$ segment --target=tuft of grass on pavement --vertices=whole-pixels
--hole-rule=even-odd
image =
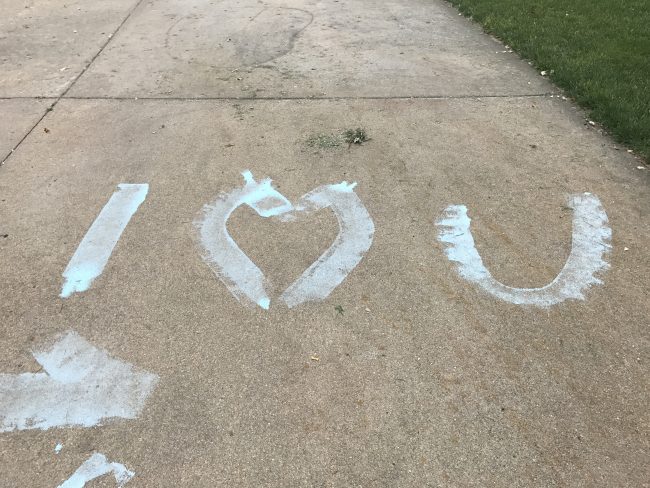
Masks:
[[[355,129],[345,129],[342,133],[332,134],[327,134],[323,133],[311,135],[306,141],[307,146],[324,149],[331,149],[339,146],[344,142],[348,144],[348,147],[354,144],[359,145],[370,140],[364,128],[357,128]]]
[[[342,141],[340,135],[320,134],[316,134],[311,136],[307,140],[307,144],[311,147],[316,147],[325,149],[337,147],[341,145]]]
[[[535,0],[450,0],[462,13],[482,24],[485,30],[499,38],[542,71],[546,71],[553,82],[565,90],[568,95],[589,112],[590,118],[603,124],[616,140],[630,147],[650,161],[650,0]]]

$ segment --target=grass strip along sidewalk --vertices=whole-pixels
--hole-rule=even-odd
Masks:
[[[551,80],[588,111],[592,120],[600,122],[617,141],[630,147],[650,162],[650,0],[450,0],[462,13],[483,25],[484,29],[510,46],[523,57],[533,62],[540,71],[546,71]]]

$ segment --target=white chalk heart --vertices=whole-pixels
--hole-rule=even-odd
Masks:
[[[202,219],[196,222],[202,245],[205,250],[204,259],[235,297],[249,300],[267,310],[271,301],[265,289],[265,278],[262,272],[239,247],[227,231],[226,224],[231,214],[241,205],[248,205],[262,217],[273,217],[285,221],[294,219],[302,213],[308,213],[330,207],[337,218],[340,230],[332,245],[283,292],[280,298],[291,308],[305,302],[324,299],[342,282],[361,260],[372,244],[374,232],[374,224],[366,209],[354,191],[355,184],[341,183],[321,186],[301,197],[295,206],[283,195],[273,188],[270,178],[257,183],[249,170],[242,173],[246,182],[242,188],[220,195],[213,204],[204,206]]]

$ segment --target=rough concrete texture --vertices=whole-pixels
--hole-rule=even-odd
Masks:
[[[373,0],[358,2],[304,0],[260,2],[256,0],[213,2],[194,0],[183,2],[163,0],[143,2],[89,72],[70,92],[71,96],[168,97],[364,97],[393,96],[538,94],[550,91],[551,87],[505,50],[503,45],[487,37],[450,7],[431,1],[388,2]]]
[[[160,25],[142,19],[175,11],[168,2],[142,3],[73,88],[91,99],[62,99],[0,168],[0,251],[0,373],[38,372],[30,351],[59,333],[73,329],[92,344],[161,378],[140,417],[95,427],[21,431],[0,435],[0,486],[56,487],[96,451],[136,472],[126,487],[229,487],[610,486],[648,486],[648,326],[650,274],[650,181],[635,159],[588,126],[569,102],[546,96],[518,96],[521,87],[547,88],[523,62],[501,62],[485,47],[493,43],[441,4],[406,0],[381,10],[374,3],[345,5],[362,24],[391,25],[395,10],[419,12],[409,56],[448,52],[448,66],[468,61],[461,75],[440,69],[462,96],[438,99],[312,100],[101,100],[104,95],[164,95],[155,77],[135,71],[118,83],[92,74],[123,69],[129,52],[135,67],[150,45],[175,94],[234,96],[236,84],[187,83],[203,76],[197,63],[176,64],[161,56]],[[275,187],[293,201],[318,186],[345,180],[359,182],[356,191],[375,222],[374,243],[363,260],[326,300],[288,309],[273,300],[269,311],[247,307],[235,299],[204,262],[194,222],[219,193],[241,187],[243,169],[274,180]],[[476,246],[495,279],[512,286],[542,286],[555,278],[571,250],[571,212],[566,206],[566,195],[588,191],[600,197],[613,231],[610,267],[582,301],[568,301],[548,309],[515,306],[491,297],[458,276],[437,238],[435,222],[450,203],[468,205]],[[329,209],[289,224],[261,218],[248,208],[239,208],[227,224],[233,237],[273,283],[272,300],[329,246],[339,229]],[[88,229],[119,183],[150,183],[149,194],[124,231],[104,271],[88,291],[60,299],[63,270]],[[390,74],[351,72],[338,93],[367,84],[358,95],[429,91],[430,98],[447,93],[422,66],[406,84]],[[295,37],[293,53],[274,60],[304,68],[295,52],[309,53],[315,37],[339,15],[335,8],[314,5],[312,23]],[[332,135],[351,127],[364,127],[372,140],[360,145],[319,148],[307,143],[315,135]],[[316,83],[330,84],[337,66],[296,82],[291,96],[307,95]],[[281,99],[287,79],[278,77],[256,88]],[[202,44],[179,20],[177,38],[191,51]],[[440,28],[426,43],[420,21],[439,17]],[[479,64],[512,71],[509,79],[489,77]],[[356,34],[344,27],[328,41],[337,46]],[[230,58],[257,57],[256,43]],[[197,6],[200,21],[209,2],[190,4],[182,20]],[[234,19],[235,2],[219,3]],[[92,486],[116,486],[108,476]],[[383,48],[376,50],[383,63],[391,59]],[[294,27],[304,17],[289,14]],[[390,42],[376,32],[375,44]],[[207,25],[229,28],[207,17]]]
[[[39,120],[44,114],[49,105],[48,101],[43,100],[25,99],[0,99],[0,136],[0,161],[2,161],[29,131]]]
[[[60,96],[107,41],[133,4],[132,0],[110,0],[99,2],[76,0],[21,1],[1,0],[0,5],[0,97],[32,96]]]

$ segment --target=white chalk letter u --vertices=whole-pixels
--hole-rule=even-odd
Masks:
[[[549,307],[568,299],[584,299],[584,291],[592,285],[603,283],[596,276],[597,272],[607,269],[609,265],[603,257],[610,250],[611,230],[608,224],[608,219],[599,199],[590,193],[571,195],[569,205],[573,210],[572,249],[564,267],[552,282],[540,288],[515,288],[507,286],[494,279],[484,265],[476,249],[470,228],[471,219],[467,216],[467,208],[463,205],[452,205],[447,208],[444,216],[435,224],[440,227],[439,240],[446,245],[446,254],[449,260],[457,263],[458,272],[465,279],[476,284],[485,291],[503,300],[519,305],[531,305],[541,307]]]

